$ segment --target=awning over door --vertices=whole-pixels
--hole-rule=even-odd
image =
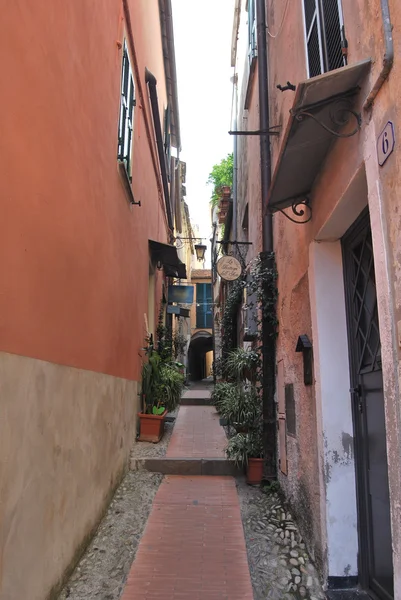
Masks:
[[[186,267],[184,263],[179,259],[176,246],[161,243],[149,239],[149,247],[153,258],[156,262],[160,262],[163,266],[166,276],[183,279],[187,279]]]
[[[350,137],[360,130],[360,116],[355,110],[359,89],[359,85],[368,72],[371,64],[370,59],[353,65],[331,71],[322,75],[307,80],[298,85],[286,132],[284,138],[280,154],[275,170],[267,202],[268,209],[273,212],[296,205],[307,197],[324,162],[334,139],[338,137]]]

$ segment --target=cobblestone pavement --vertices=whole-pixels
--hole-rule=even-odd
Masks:
[[[152,506],[152,502],[162,480],[164,476],[144,471],[137,471],[128,473],[117,490],[112,502],[96,534],[83,556],[77,568],[60,595],[58,600],[118,600],[121,596],[124,584],[135,555]]]
[[[326,597],[321,586],[317,572],[310,560],[301,536],[289,512],[283,505],[277,493],[264,493],[258,488],[251,487],[246,484],[244,479],[237,479],[237,485],[243,522],[251,577],[254,593],[254,600],[298,600],[302,599],[311,600],[322,600]]]

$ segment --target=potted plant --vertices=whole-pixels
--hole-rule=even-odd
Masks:
[[[231,384],[230,388],[226,388],[225,394],[221,403],[221,415],[227,419],[233,426],[238,433],[246,433],[258,423],[262,419],[261,408],[261,398],[254,386],[235,384]]]
[[[140,424],[139,441],[144,441],[156,443],[162,438],[164,431],[165,418],[167,411],[166,407],[161,404],[159,392],[161,369],[161,359],[159,354],[150,347],[148,353],[148,361],[142,365],[142,370],[141,411],[138,416]]]
[[[252,382],[256,381],[258,370],[261,366],[260,361],[260,355],[256,350],[252,349],[236,348],[228,353],[225,364],[228,375],[231,379],[238,381],[243,381],[247,380]]]
[[[226,450],[227,457],[235,462],[236,466],[246,466],[247,470],[247,483],[251,485],[256,485],[261,483],[263,476],[263,447],[262,432],[260,427],[249,431],[248,433],[238,433],[229,440]]]
[[[146,441],[156,443],[163,437],[164,431],[165,419],[168,411],[174,410],[178,405],[183,387],[184,377],[180,372],[180,368],[179,364],[164,361],[158,352],[150,345],[147,350],[148,357],[148,361],[143,364],[142,371],[142,390],[141,395],[142,401],[141,412],[138,414],[140,423],[139,441]]]

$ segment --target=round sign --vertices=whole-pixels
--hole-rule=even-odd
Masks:
[[[230,256],[222,256],[218,261],[216,267],[217,267],[217,271],[221,278],[228,281],[232,281],[236,280],[240,277],[242,270],[240,262],[234,257]]]

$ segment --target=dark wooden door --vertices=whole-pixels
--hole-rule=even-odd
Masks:
[[[372,242],[369,214],[366,209],[342,239],[349,340],[351,387],[355,433],[355,447],[357,472],[360,580],[364,588],[371,591],[381,600],[393,600],[393,572],[386,439],[380,336],[379,328]]]

